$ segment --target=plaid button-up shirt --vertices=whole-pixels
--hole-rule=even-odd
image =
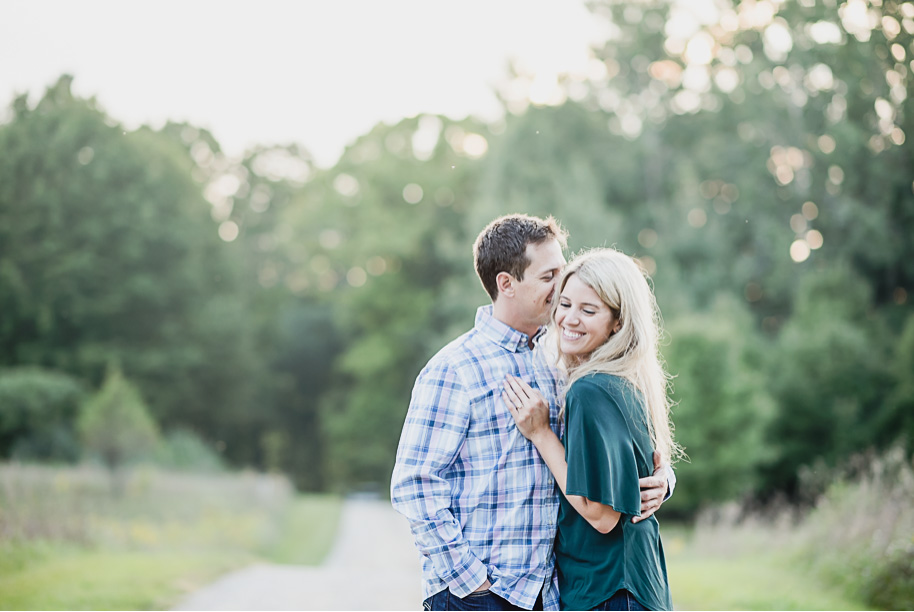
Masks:
[[[391,486],[392,505],[407,517],[423,560],[424,598],[449,588],[457,597],[465,597],[489,578],[492,592],[523,608],[531,609],[542,590],[544,610],[558,610],[558,594],[553,575],[553,549],[559,500],[553,477],[533,445],[521,435],[501,398],[506,374],[516,375],[541,392],[550,403],[552,429],[559,433],[557,398],[559,381],[557,372],[540,348],[529,349],[528,336],[493,318],[491,305],[479,308],[474,328],[448,345],[432,358],[417,378],[400,440]]]

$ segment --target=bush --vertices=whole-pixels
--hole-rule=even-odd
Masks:
[[[678,319],[669,325],[671,343],[664,351],[670,371],[675,377],[673,400],[679,403],[673,408],[676,440],[684,446],[690,461],[676,465],[678,479],[684,484],[664,506],[665,510],[689,515],[703,506],[737,498],[752,493],[757,483],[758,466],[768,458],[769,448],[764,444],[763,433],[775,410],[758,367],[760,340],[744,310],[737,303],[721,301],[710,314]]]
[[[729,559],[737,555],[760,558],[774,557],[813,580],[831,584],[843,590],[847,598],[860,602],[867,609],[914,610],[914,466],[901,446],[880,455],[870,453],[857,455],[845,461],[842,469],[826,468],[823,461],[802,471],[798,479],[803,487],[820,487],[821,482],[829,482],[812,509],[787,502],[786,497],[772,501],[764,508],[731,502],[705,510],[696,522],[692,549],[704,557]]]
[[[805,279],[799,288],[794,313],[782,329],[770,357],[768,369],[769,388],[779,408],[768,432],[768,440],[777,454],[763,469],[766,492],[783,491],[796,498],[802,494],[797,478],[799,467],[820,461],[833,469],[847,458],[872,446],[886,448],[892,441],[891,410],[887,397],[893,385],[888,349],[891,344],[881,319],[870,315],[872,298],[866,282],[845,268],[837,266]]]
[[[79,407],[85,396],[84,390],[79,381],[65,374],[34,368],[17,368],[0,371],[0,458],[37,461],[74,461],[78,457],[79,449],[75,431],[75,421]]]
[[[180,471],[201,472],[201,473],[222,471],[226,468],[222,457],[193,432],[186,430],[175,430],[167,434],[156,450],[153,458],[155,463],[164,468]]]
[[[867,601],[877,609],[914,610],[914,548],[896,554],[875,567],[862,592]]]
[[[858,455],[852,459],[823,495],[814,510],[805,520],[798,535],[806,557],[817,569],[853,590],[874,607],[888,609],[914,609],[914,467],[902,447],[896,447],[881,455]]]
[[[155,448],[158,441],[158,429],[137,389],[124,378],[119,369],[113,367],[108,373],[102,387],[85,405],[80,415],[78,425],[86,450],[97,455],[113,473],[128,462],[143,456],[147,452]]]

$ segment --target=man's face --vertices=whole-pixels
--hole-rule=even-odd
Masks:
[[[515,281],[515,296],[518,315],[525,320],[538,325],[546,324],[549,319],[555,286],[562,269],[566,263],[561,246],[556,240],[548,240],[539,244],[529,244],[526,249],[526,255],[530,263],[524,273],[523,281]]]

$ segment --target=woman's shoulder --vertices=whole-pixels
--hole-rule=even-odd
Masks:
[[[622,397],[630,394],[630,383],[625,379],[616,375],[600,372],[595,373],[590,373],[574,381],[569,390],[569,394],[587,394],[600,393],[608,395],[611,397]]]
[[[616,375],[605,373],[592,373],[584,376],[574,382],[566,395],[566,403],[587,407],[585,411],[595,410],[599,406],[605,407],[607,406],[614,407],[619,414],[625,416],[631,416],[640,404],[639,395],[628,380]]]

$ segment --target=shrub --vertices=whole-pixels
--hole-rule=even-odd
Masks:
[[[65,374],[34,368],[14,368],[0,371],[0,458],[27,460],[73,461],[78,457],[79,451],[74,425],[79,407],[85,396],[83,388],[79,381]]]
[[[673,376],[673,400],[679,403],[673,408],[676,439],[685,449],[690,461],[676,464],[677,476],[685,486],[679,487],[664,509],[690,515],[702,506],[740,497],[753,492],[756,486],[758,466],[767,458],[770,451],[763,442],[763,433],[773,414],[774,408],[758,366],[760,340],[744,310],[736,303],[720,301],[711,314],[678,319],[669,325],[671,343],[663,352]]]
[[[80,415],[78,425],[86,450],[97,455],[113,473],[129,461],[139,458],[154,448],[158,440],[158,429],[137,389],[124,378],[119,369],[113,367],[108,373],[102,387],[85,405]]]
[[[914,609],[914,466],[901,446],[880,455],[870,453],[853,456],[839,469],[828,469],[823,462],[802,471],[799,478],[802,487],[818,488],[821,482],[830,481],[812,509],[787,502],[786,497],[772,501],[764,508],[749,509],[746,504],[732,502],[705,510],[696,523],[694,538],[700,553],[710,556],[727,557],[737,552],[754,556],[777,555],[811,576],[843,588],[847,596],[861,601],[871,609]]]
[[[862,590],[862,595],[877,609],[914,610],[914,548],[897,553],[875,567],[870,577]]]
[[[855,456],[828,488],[813,511],[802,523],[799,538],[806,558],[822,572],[847,585],[874,607],[890,609],[910,609],[914,608],[914,507],[914,467],[902,447],[896,447],[879,456],[868,454]]]
[[[163,468],[180,471],[201,472],[215,472],[225,470],[223,458],[197,435],[190,430],[175,430],[168,433],[155,451],[153,458],[155,463]]]

